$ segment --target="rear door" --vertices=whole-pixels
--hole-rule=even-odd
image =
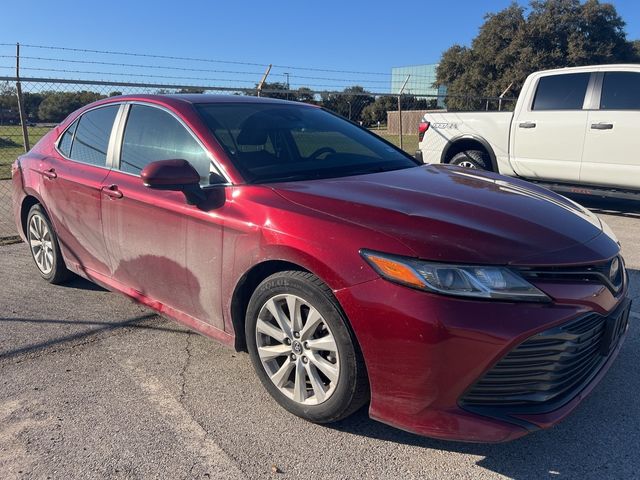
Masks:
[[[182,313],[222,328],[222,320],[219,287],[222,257],[221,252],[222,228],[215,216],[186,203],[184,195],[180,192],[152,190],[144,186],[140,176],[141,170],[152,161],[171,159],[183,159],[189,161],[201,174],[201,185],[206,186],[213,167],[208,153],[197,138],[175,114],[157,106],[136,103],[129,104],[117,156],[119,161],[104,182],[107,189],[102,205],[103,227],[111,262],[112,277],[134,296],[138,293]]]
[[[525,105],[513,120],[512,160],[518,175],[529,178],[573,182],[577,182],[580,177],[580,167],[588,114],[584,108],[586,95],[591,83],[591,73],[587,72],[577,73],[557,73],[539,77],[530,105]]]
[[[111,136],[120,105],[112,104],[92,109],[84,113],[66,130],[57,143],[57,155],[47,159],[43,168],[43,186],[41,194],[60,240],[60,246],[67,262],[74,264],[76,268],[90,275],[93,271],[105,275],[109,270],[106,248],[102,233],[101,220],[101,189],[110,169],[110,158],[113,148]]]
[[[582,183],[640,189],[640,72],[622,71],[606,71],[598,74],[596,102],[593,110],[589,111],[580,179]]]

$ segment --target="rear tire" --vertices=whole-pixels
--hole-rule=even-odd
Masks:
[[[26,235],[32,256],[41,276],[50,283],[55,284],[60,284],[65,282],[70,279],[73,275],[66,267],[64,260],[61,254],[57,236],[47,214],[41,205],[37,204],[31,207],[27,219],[27,227]]]
[[[274,399],[290,413],[315,423],[328,423],[340,420],[352,414],[368,401],[369,391],[365,365],[357,344],[351,333],[340,307],[329,288],[319,279],[311,273],[299,271],[287,271],[274,274],[263,281],[255,290],[248,305],[245,327],[248,351],[257,374],[263,385]],[[291,310],[295,312],[292,321]]]
[[[465,150],[467,151],[460,152],[453,156],[449,163],[455,165],[466,168],[485,170],[492,171],[491,162],[486,152],[479,150]]]

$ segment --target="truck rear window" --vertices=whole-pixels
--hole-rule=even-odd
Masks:
[[[640,73],[630,72],[606,72],[604,77],[600,105],[600,110],[640,110]]]

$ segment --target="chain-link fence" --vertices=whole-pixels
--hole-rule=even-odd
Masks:
[[[139,67],[205,71],[219,71],[192,68],[130,64],[124,63],[125,70],[118,74],[120,78],[135,77],[152,77],[153,82],[94,80],[83,79],[0,76],[0,240],[17,235],[12,214],[11,195],[11,165],[25,150],[25,140],[30,147],[71,112],[91,102],[110,96],[132,94],[195,93],[261,96],[315,104],[333,111],[365,127],[413,155],[418,147],[418,125],[425,112],[436,110],[509,110],[513,104],[512,98],[473,98],[448,96],[441,88],[436,94],[415,94],[417,82],[415,78],[407,94],[401,89],[396,92],[373,93],[366,88],[355,84],[356,80],[346,78],[342,82],[354,82],[354,86],[336,90],[334,84],[316,84],[316,88],[300,86],[296,89],[290,82],[290,74],[285,72],[286,82],[266,82],[271,65],[259,81],[242,80],[240,74],[250,73],[255,76],[255,72],[224,71],[231,78],[221,79],[215,83],[198,85],[162,82],[162,78],[179,79],[196,79],[196,77],[178,77],[135,73]],[[49,72],[64,72],[78,74],[100,74],[105,77],[108,72],[93,72],[73,71],[51,68],[24,68],[24,70],[45,70]],[[300,80],[327,82],[339,80],[331,77],[316,77],[297,75]],[[39,58],[39,61],[50,60],[85,63],[116,64],[102,61]],[[357,83],[376,85],[376,81],[369,78]],[[5,58],[18,59],[17,55],[0,55]],[[420,79],[431,86],[433,79]],[[237,83],[232,80],[234,74],[240,75]],[[34,62],[38,57],[24,57]],[[344,72],[369,75],[365,72]]]

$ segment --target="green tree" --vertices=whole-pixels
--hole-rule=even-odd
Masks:
[[[39,93],[23,93],[23,101],[27,118],[33,121],[38,121],[39,119],[38,113],[40,105],[45,98],[43,94]]]
[[[386,124],[387,120],[387,111],[397,111],[398,107],[397,98],[396,96],[380,96],[375,99],[375,101],[364,108],[362,112],[362,120],[365,125],[369,126],[376,125],[378,122]]]
[[[202,94],[206,91],[203,89],[201,89],[193,87],[189,87],[187,88],[182,88],[177,91],[178,94]]]
[[[301,102],[308,103],[316,103],[315,98],[315,93],[310,89],[306,87],[301,87],[297,89],[295,94],[296,100]]]
[[[634,53],[635,59],[634,57],[634,62],[640,62],[640,40],[634,40],[632,43],[633,51],[634,49]]]
[[[286,83],[278,82],[265,82],[262,87],[261,94],[262,97],[282,99],[288,99],[293,100],[292,96],[289,92]]]
[[[325,92],[321,93],[322,103],[324,107],[356,122],[362,120],[362,113],[364,109],[375,101],[375,97],[370,94],[361,86],[352,86],[344,89],[343,92]]]
[[[533,0],[528,9],[514,3],[502,11],[486,15],[484,23],[469,47],[454,45],[443,53],[437,72],[436,84],[446,85],[448,89],[447,107],[451,109],[478,108],[485,103],[478,102],[477,97],[496,97],[511,84],[510,95],[517,95],[526,77],[536,70],[594,64],[628,62],[638,58],[638,51],[632,42],[627,41],[624,29],[625,24],[613,5],[601,3],[597,0],[588,0],[582,5],[579,0]]]
[[[373,126],[378,122],[386,124],[387,120],[387,111],[398,111],[398,97],[395,95],[389,95],[387,96],[378,96],[373,103],[371,103],[362,110],[361,119],[366,126]],[[415,110],[437,109],[437,100],[421,98],[411,95],[403,95],[401,98],[401,104],[403,111]]]
[[[87,104],[106,97],[95,92],[85,91],[77,92],[44,92],[44,98],[38,107],[38,117],[40,121],[53,122],[60,122],[70,113],[79,108]]]
[[[17,101],[16,90],[12,83],[7,82],[0,83],[0,109],[7,110],[17,111]]]

